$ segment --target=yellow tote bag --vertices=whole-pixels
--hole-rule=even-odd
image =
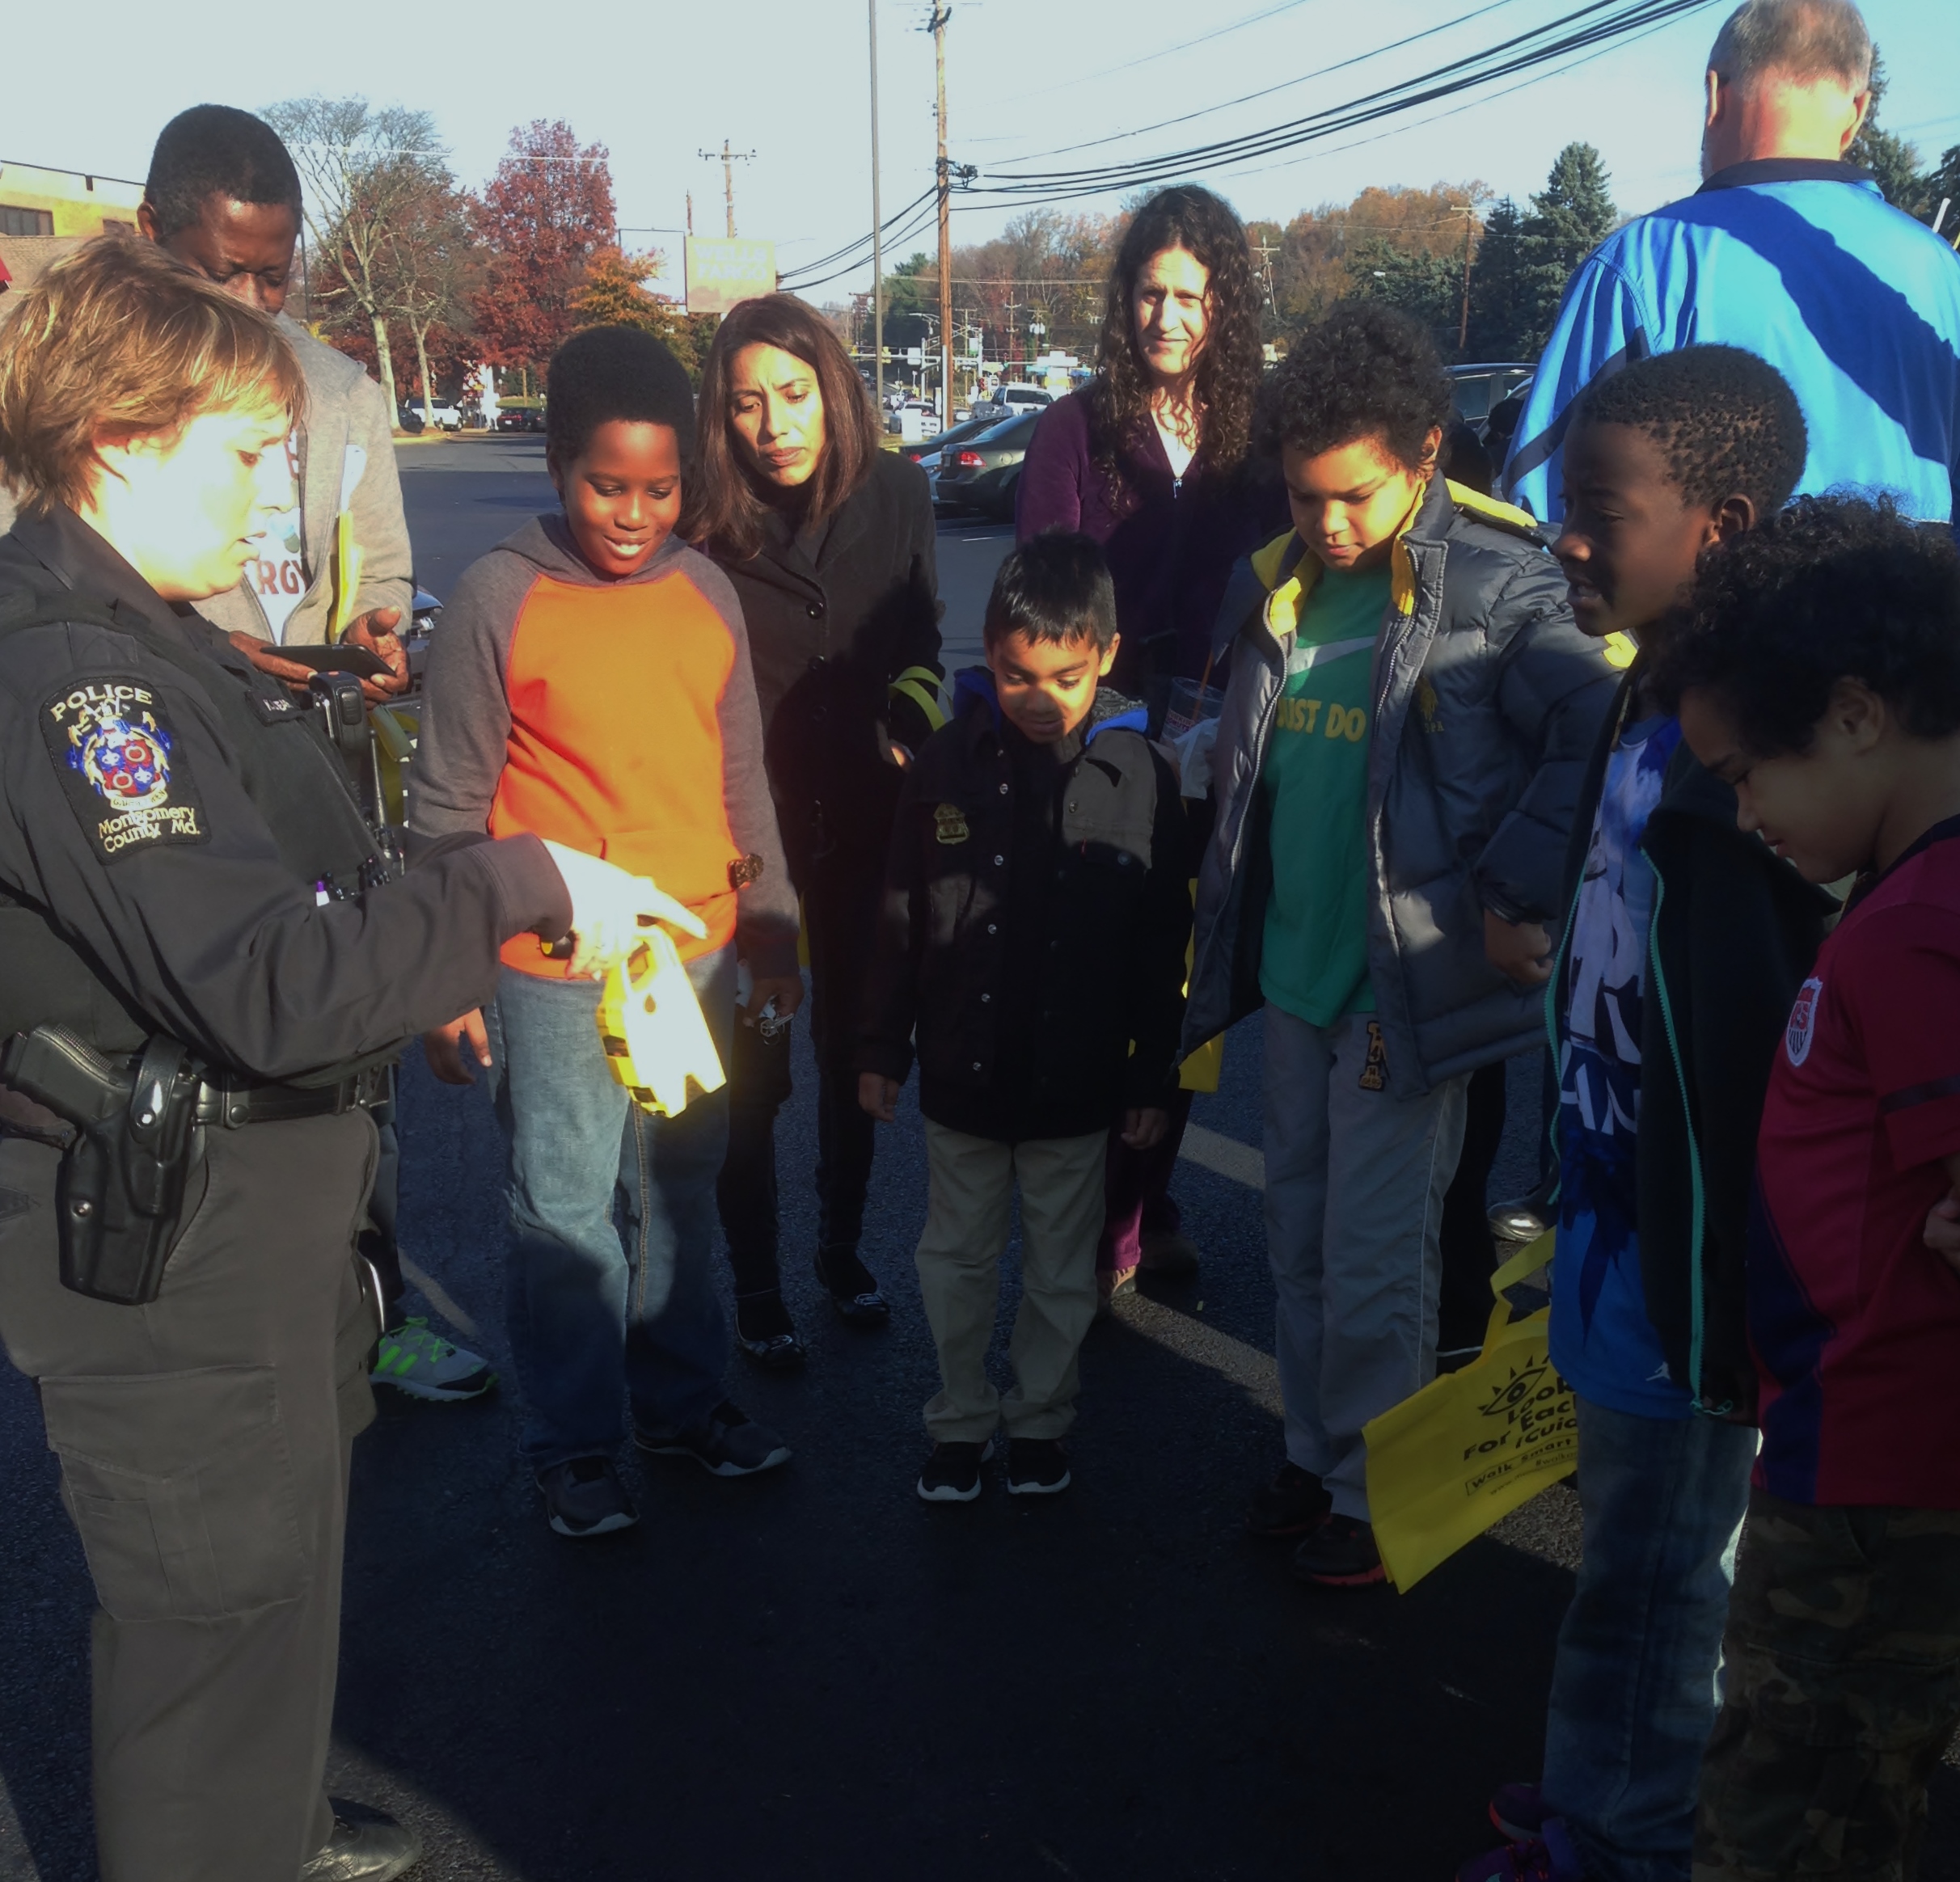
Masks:
[[[1435,1381],[1366,1425],[1367,1489],[1375,1539],[1390,1581],[1405,1593],[1445,1559],[1540,1491],[1572,1472],[1577,1461],[1577,1423],[1573,1391],[1552,1367],[1548,1352],[1548,1307],[1514,1321],[1502,1292],[1551,1260],[1554,1236],[1549,1231],[1498,1268],[1491,1281],[1497,1298],[1481,1354],[1468,1365]]]

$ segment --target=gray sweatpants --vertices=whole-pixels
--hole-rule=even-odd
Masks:
[[[100,1873],[109,1882],[281,1882],[327,1841],[333,1821],[322,1790],[337,1668],[341,1563],[350,1439],[374,1416],[365,1365],[378,1327],[357,1284],[353,1250],[376,1158],[376,1130],[365,1111],[207,1133],[207,1180],[153,1303],[139,1308],[91,1300],[60,1286],[55,1230],[56,1150],[27,1138],[0,1135],[0,1336],[12,1363],[37,1382],[50,1445],[61,1458],[63,1499],[82,1539],[99,1603],[93,1622],[94,1784]]]
[[[1324,1480],[1336,1513],[1368,1521],[1362,1426],[1434,1376],[1442,1205],[1462,1149],[1468,1076],[1447,1080],[1420,1099],[1397,1099],[1390,1091],[1379,1028],[1371,1015],[1356,1015],[1320,1028],[1269,1003],[1264,1010],[1265,1224],[1277,1301],[1276,1349],[1289,1461]]]

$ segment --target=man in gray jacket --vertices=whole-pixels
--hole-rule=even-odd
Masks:
[[[312,669],[279,656],[278,648],[343,640],[372,651],[391,670],[387,677],[363,682],[370,704],[402,693],[408,685],[406,653],[395,634],[412,604],[412,554],[393,449],[393,419],[381,388],[354,360],[318,340],[284,313],[302,218],[301,181],[289,154],[272,129],[250,112],[209,103],[186,109],[163,128],[154,149],[137,222],[143,235],[206,279],[272,318],[298,359],[306,387],[306,409],[289,442],[298,501],[283,542],[268,538],[239,586],[199,606],[260,669],[303,689]],[[381,1154],[362,1249],[380,1274],[391,1323],[378,1351],[374,1378],[420,1399],[448,1403],[479,1396],[496,1382],[496,1374],[479,1358],[399,1311],[404,1286],[394,1234],[399,1149],[389,1108],[379,1114]],[[350,604],[341,608],[338,539],[344,532],[359,559]],[[332,631],[337,611],[352,614],[343,635]]]

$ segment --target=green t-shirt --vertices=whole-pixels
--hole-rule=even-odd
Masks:
[[[1372,651],[1391,594],[1392,569],[1383,566],[1351,574],[1324,568],[1310,592],[1288,654],[1287,673],[1264,763],[1261,784],[1269,800],[1273,885],[1264,927],[1260,987],[1267,1000],[1316,1027],[1375,1006],[1367,971],[1367,872],[1365,834]]]

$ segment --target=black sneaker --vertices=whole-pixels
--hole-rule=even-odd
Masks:
[[[731,1401],[724,1400],[699,1421],[683,1429],[645,1431],[635,1428],[634,1441],[642,1449],[655,1454],[691,1458],[716,1477],[732,1478],[755,1474],[782,1465],[790,1459],[791,1450],[778,1434],[753,1420]]]
[[[1261,1538],[1278,1538],[1307,1534],[1320,1524],[1330,1507],[1331,1498],[1319,1478],[1290,1462],[1284,1463],[1272,1480],[1254,1493],[1246,1517],[1248,1533]]]
[[[1064,1447],[1058,1439],[1016,1438],[1010,1440],[1007,1487],[1010,1495],[1053,1495],[1067,1488],[1072,1480]]]
[[[1370,1524],[1337,1514],[1329,1514],[1298,1548],[1293,1558],[1293,1570],[1298,1579],[1320,1585],[1340,1587],[1372,1585],[1385,1582],[1386,1576]]]
[[[581,1539],[614,1532],[635,1525],[640,1517],[610,1460],[597,1456],[574,1459],[534,1472],[534,1482],[544,1496],[551,1527],[559,1534]]]
[[[970,1501],[978,1497],[981,1487],[981,1467],[993,1456],[994,1445],[991,1438],[982,1442],[946,1441],[936,1443],[919,1474],[915,1487],[919,1497],[927,1501]]]
[[[329,1842],[302,1867],[299,1882],[391,1882],[419,1862],[423,1850],[414,1830],[378,1813],[357,1822],[341,1817],[337,1808]]]
[[[801,1369],[808,1356],[779,1292],[774,1290],[736,1299],[736,1343],[753,1362],[764,1370],[784,1372]]]

